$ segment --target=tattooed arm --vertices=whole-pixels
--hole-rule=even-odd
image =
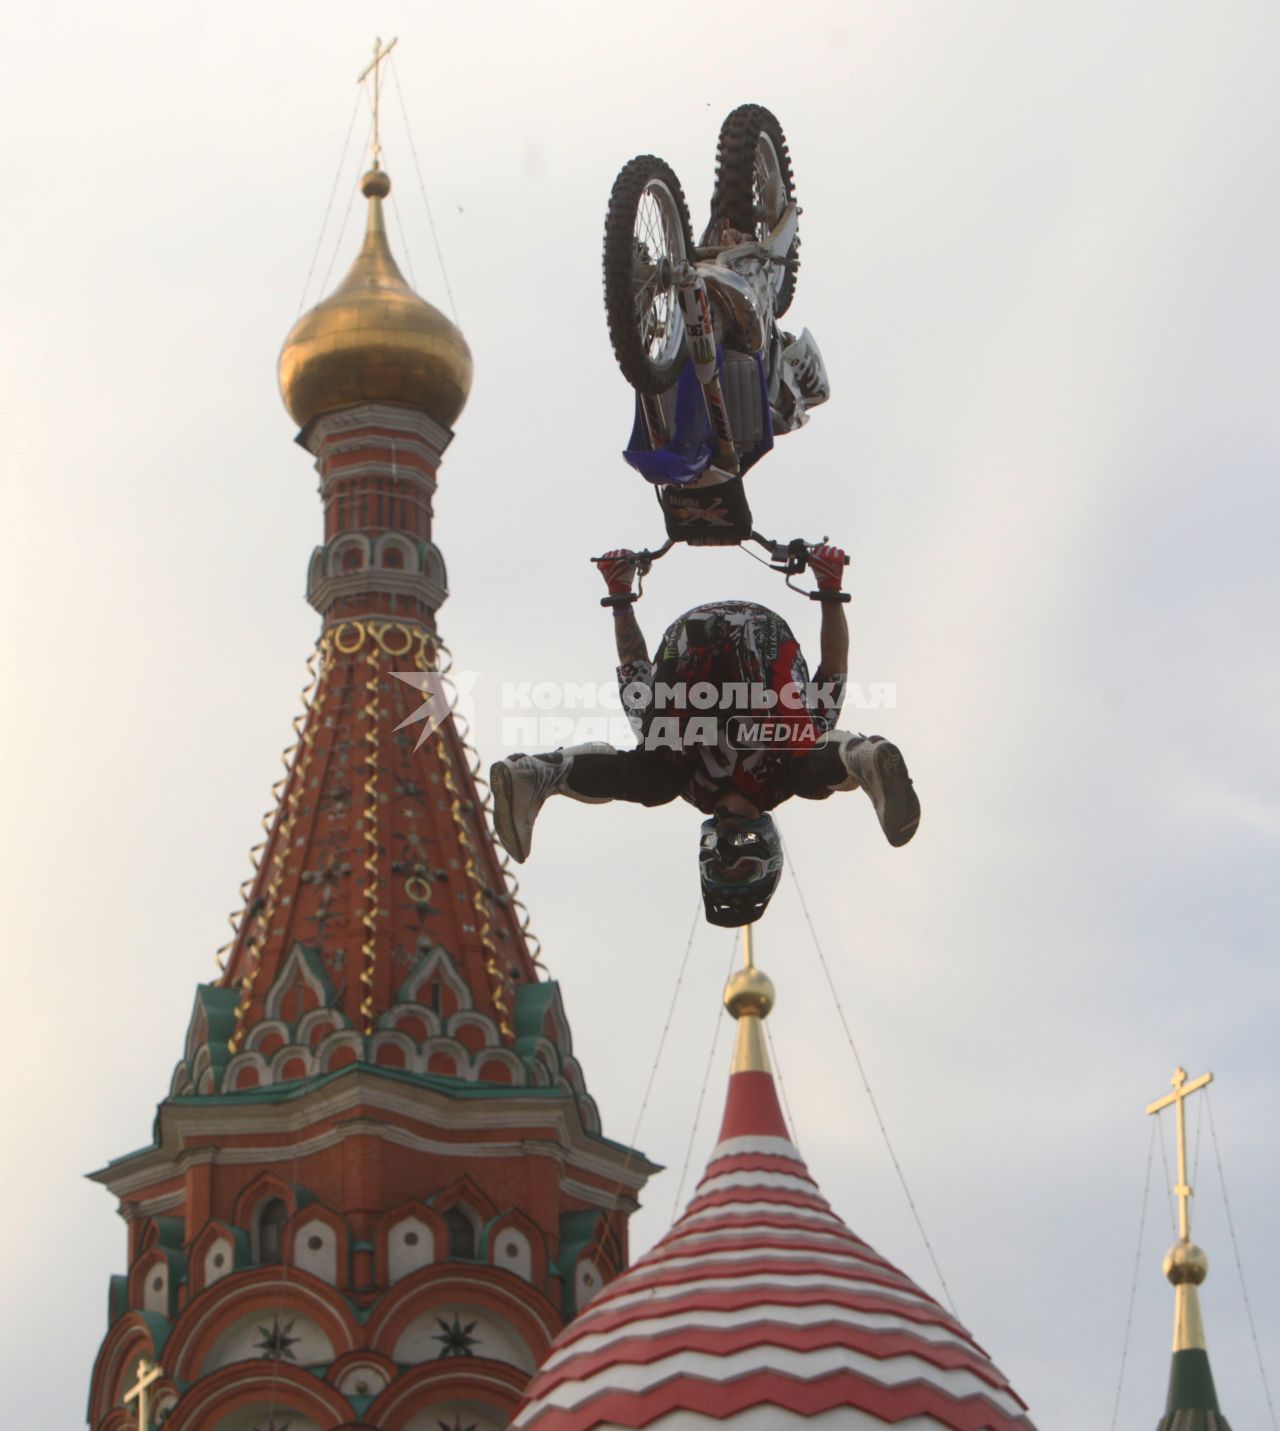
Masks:
[[[846,677],[848,670],[850,636],[844,605],[833,602],[823,602],[822,607],[820,641],[820,660],[822,673],[829,678]]]
[[[624,604],[613,608],[615,637],[619,664],[625,666],[647,661],[647,647],[636,617],[633,604]]]
[[[637,738],[643,738],[652,678],[652,666],[648,658],[644,639],[631,603],[614,608],[614,629],[618,656],[617,679],[624,712]]]
[[[612,606],[618,662],[617,679],[624,709],[637,736],[642,735],[652,668],[648,659],[645,641],[634,613],[635,596],[631,594],[631,585],[637,569],[636,554],[620,547],[607,553],[595,563],[606,581],[610,597],[617,603]]]

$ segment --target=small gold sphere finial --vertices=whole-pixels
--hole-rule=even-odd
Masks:
[[[360,188],[363,195],[368,198],[385,199],[391,191],[391,183],[388,173],[376,166],[362,177]]]
[[[1198,1246],[1185,1239],[1180,1241],[1169,1251],[1164,1260],[1163,1269],[1168,1280],[1175,1286],[1186,1284],[1198,1286],[1206,1280],[1209,1264],[1207,1254]]]
[[[729,980],[725,988],[724,1003],[730,1014],[736,1019],[742,1018],[744,1014],[751,1014],[761,1018],[767,1017],[775,1003],[775,990],[772,981],[762,972],[752,965],[737,971]]]

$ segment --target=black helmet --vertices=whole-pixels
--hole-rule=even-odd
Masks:
[[[702,823],[699,859],[701,884],[706,920],[717,926],[736,927],[753,922],[762,916],[780,880],[783,861],[781,841],[776,825],[768,815],[749,820],[722,812]]]

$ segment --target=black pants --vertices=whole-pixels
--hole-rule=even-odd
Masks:
[[[690,785],[698,760],[697,754],[637,749],[623,752],[575,755],[567,782],[572,792],[592,798],[627,801],[653,807],[672,801]],[[818,750],[781,759],[774,779],[769,782],[765,808],[771,808],[794,796],[820,799],[849,777],[835,745],[829,744]]]

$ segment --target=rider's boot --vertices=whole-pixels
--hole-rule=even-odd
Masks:
[[[550,795],[561,794],[586,803],[608,803],[606,798],[586,796],[570,789],[567,782],[576,755],[616,753],[614,747],[600,741],[542,754],[518,754],[496,762],[491,766],[489,780],[493,796],[495,829],[502,845],[516,862],[523,863],[528,857],[531,847],[532,828],[545,801]]]
[[[879,736],[847,735],[838,732],[834,735],[840,739],[839,754],[849,778],[839,789],[863,788],[873,803],[884,834],[891,846],[898,847],[907,843],[915,834],[920,818],[920,804],[903,758],[896,746]]]

